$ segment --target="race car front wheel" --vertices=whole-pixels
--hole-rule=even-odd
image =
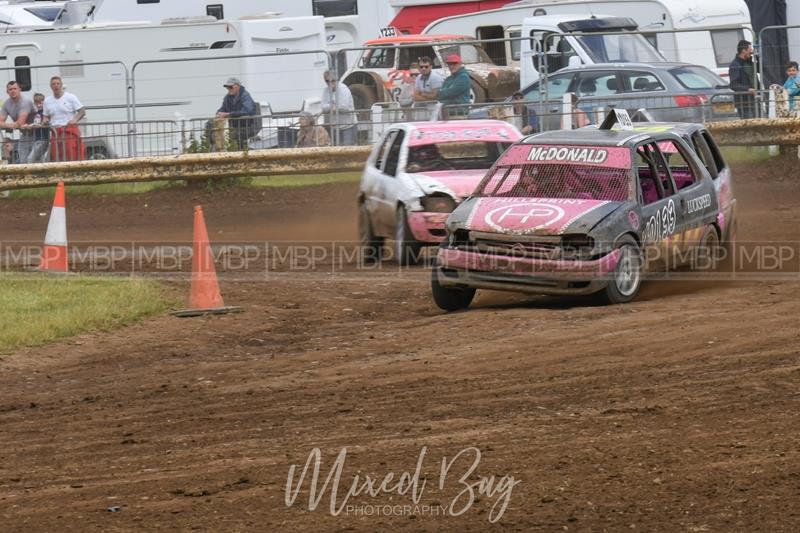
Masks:
[[[382,253],[384,239],[375,235],[372,226],[368,210],[362,202],[359,208],[359,215],[358,219],[359,231],[359,235],[362,257],[364,263],[374,263],[380,261]]]
[[[395,244],[394,252],[397,262],[401,265],[410,265],[418,263],[420,258],[421,248],[420,242],[416,241],[408,225],[408,220],[407,213],[404,207],[400,206],[396,211],[395,230],[394,238]]]
[[[617,248],[620,252],[619,260],[608,284],[604,291],[603,296],[607,303],[616,304],[629,302],[635,298],[641,286],[643,261],[641,251],[635,240],[629,236],[624,236],[617,244]]]
[[[467,308],[470,304],[474,297],[476,290],[472,288],[443,287],[438,280],[438,268],[434,268],[432,271],[431,286],[433,298],[436,305],[441,309],[447,311],[454,311]]]

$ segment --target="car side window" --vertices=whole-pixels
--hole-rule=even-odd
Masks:
[[[602,71],[600,72],[584,72],[579,75],[576,92],[579,97],[594,96],[608,96],[617,94],[622,92],[617,79],[616,73]]]
[[[571,75],[560,75],[547,78],[547,100],[561,100],[569,87],[573,76]],[[524,99],[529,102],[536,102],[540,101],[540,96],[539,91],[540,83],[538,82],[528,87],[524,95]]]
[[[641,203],[645,205],[650,204],[672,195],[674,191],[665,162],[655,143],[650,142],[639,145],[636,149],[635,162]]]
[[[404,133],[401,129],[394,138],[386,156],[386,161],[383,173],[390,176],[395,176],[397,172],[401,150],[404,137]]]
[[[428,57],[432,58],[434,68],[438,68],[440,66],[436,55],[432,46],[421,46],[419,47],[400,48],[399,51],[398,64],[397,68],[400,70],[409,70],[412,63],[418,62],[420,57]]]
[[[395,50],[397,49],[391,48],[375,48],[367,50],[362,57],[361,66],[363,68],[394,68]]]
[[[385,138],[379,150],[378,150],[376,159],[374,165],[376,169],[381,170],[386,159],[388,151],[397,132],[393,130],[388,133]]]
[[[623,79],[625,80],[625,84],[629,91],[636,92],[663,91],[666,89],[665,88],[659,79],[653,74],[649,72],[639,71],[634,71],[630,72],[622,72]]]
[[[712,154],[707,142],[700,132],[695,132],[691,138],[695,151],[713,179],[716,179],[718,175],[718,170]]]
[[[674,182],[678,190],[684,189],[693,185],[699,181],[699,177],[695,168],[688,160],[688,155],[683,153],[682,147],[676,142],[672,140],[667,140],[658,142],[658,147],[664,155]]]
[[[718,147],[708,131],[703,130],[701,134],[705,140],[709,148],[711,155],[713,158],[718,172],[723,170],[727,166]]]

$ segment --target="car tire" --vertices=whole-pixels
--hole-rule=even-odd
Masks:
[[[394,243],[394,249],[395,257],[398,263],[403,266],[417,264],[420,258],[421,245],[414,237],[409,227],[407,212],[404,206],[399,206],[396,212],[395,222]]]
[[[630,236],[626,235],[621,238],[616,245],[616,249],[620,250],[620,257],[612,276],[602,294],[605,303],[612,304],[627,303],[634,299],[638,293],[641,286],[643,270],[643,260],[641,251],[635,240]]]
[[[480,104],[486,102],[486,92],[475,79],[470,79],[470,104]]]
[[[726,253],[722,248],[716,228],[712,225],[707,225],[697,247],[692,267],[696,270],[707,272],[713,272],[719,267],[721,258],[725,257]]]
[[[443,287],[438,280],[438,267],[432,268],[431,287],[432,295],[436,305],[441,309],[450,312],[465,309],[471,304],[477,290],[473,288]]]
[[[361,203],[359,209],[358,226],[360,245],[363,262],[366,264],[371,264],[379,262],[382,257],[384,238],[376,236],[374,232],[368,211],[365,204]]]

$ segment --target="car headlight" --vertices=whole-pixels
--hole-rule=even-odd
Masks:
[[[453,198],[449,196],[438,195],[436,196],[426,196],[421,199],[421,204],[424,211],[431,212],[436,212],[447,213],[452,212],[455,208],[455,202]]]
[[[569,234],[563,236],[561,242],[561,252],[562,258],[569,259],[583,259],[590,255],[595,245],[595,240],[590,236],[583,234]]]

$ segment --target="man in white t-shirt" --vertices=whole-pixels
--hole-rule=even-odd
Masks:
[[[442,86],[444,79],[441,73],[433,70],[433,66],[431,58],[427,57],[421,57],[418,64],[420,75],[416,77],[414,96],[414,102],[436,102],[439,90]]]
[[[85,108],[75,95],[65,91],[61,77],[53,76],[49,82],[54,95],[46,97],[44,104],[44,114],[52,127],[51,142],[51,152],[50,157],[51,161],[70,161],[81,160],[85,158],[85,149],[82,139],[80,130],[77,124],[85,115]]]

